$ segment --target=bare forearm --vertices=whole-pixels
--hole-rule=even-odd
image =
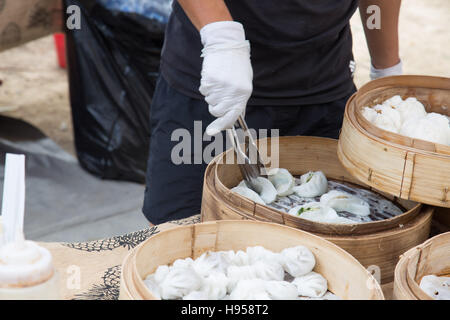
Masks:
[[[400,62],[398,36],[398,27],[399,13],[401,4],[401,0],[360,0],[359,5],[360,13],[365,32],[367,42],[372,61],[372,64],[375,68],[380,69],[388,68],[393,66]],[[371,5],[377,5],[380,9],[380,16],[381,20],[380,29],[369,29],[367,24],[368,18],[372,15],[367,13],[367,8]]]
[[[220,21],[231,21],[233,20],[229,11],[226,5],[223,0],[177,0],[195,27],[199,30],[204,26],[210,23]]]

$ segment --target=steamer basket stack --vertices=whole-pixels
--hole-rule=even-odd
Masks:
[[[210,163],[205,173],[202,208],[202,221],[238,219],[272,222],[304,230],[331,241],[350,253],[366,267],[379,266],[381,284],[392,284],[395,268],[400,256],[410,249],[423,243],[429,238],[432,216],[436,206],[440,207],[440,221],[448,222],[450,215],[450,147],[393,134],[377,128],[364,119],[360,110],[365,106],[372,106],[398,94],[403,98],[415,97],[424,104],[428,112],[437,112],[450,116],[450,79],[421,76],[397,76],[375,80],[364,86],[348,100],[343,125],[339,141],[314,137],[279,137],[279,167],[288,169],[294,176],[310,171],[322,170],[329,179],[353,183],[365,188],[374,190],[406,208],[406,212],[393,218],[381,221],[351,225],[322,224],[291,216],[267,206],[257,204],[231,191],[242,179],[238,166],[234,164],[224,164],[230,155],[221,154]],[[262,154],[270,154],[270,150],[261,149],[270,144],[270,140],[265,143],[259,143]]]

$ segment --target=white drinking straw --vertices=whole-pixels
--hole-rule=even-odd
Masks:
[[[3,237],[2,246],[12,242],[23,242],[24,240],[23,230],[24,216],[25,192],[25,155],[10,154],[6,154],[5,169],[5,174],[3,190],[2,211]]]

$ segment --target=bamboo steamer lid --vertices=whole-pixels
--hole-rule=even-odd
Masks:
[[[388,198],[399,203],[408,210],[393,218],[377,222],[348,225],[329,224],[319,223],[292,216],[272,208],[258,204],[229,190],[243,179],[237,164],[228,164],[222,159],[232,155],[233,150],[228,150],[229,155],[223,154],[215,158],[206,169],[204,181],[202,207],[202,221],[209,221],[231,219],[238,219],[274,222],[307,231],[331,241],[347,251],[365,266],[375,271],[383,284],[394,281],[394,270],[400,255],[409,249],[425,241],[429,235],[431,220],[434,209],[430,207],[425,207],[413,201],[399,200],[387,194],[382,194]],[[322,170],[328,178],[356,184],[362,187],[367,187],[349,174],[340,163],[337,154],[337,140],[317,137],[297,137],[279,137],[280,167],[288,169],[294,175],[302,174],[311,170],[315,171]],[[266,141],[258,141],[262,155],[270,154],[270,150],[265,150],[270,144],[270,139]]]
[[[132,251],[123,262],[120,295],[120,299],[154,300],[155,298],[146,287],[143,280],[156,270],[158,266],[172,263],[177,259],[190,257],[194,259],[207,251],[238,250],[244,250],[248,247],[260,245],[277,253],[285,248],[301,245],[307,246],[314,253],[316,260],[316,266],[314,270],[322,274],[328,281],[329,290],[343,299],[359,299],[380,300],[384,299],[381,287],[369,272],[352,256],[337,246],[321,238],[300,230],[276,224],[251,221],[239,221],[228,220],[210,222],[178,227],[161,232],[146,240]]]
[[[433,300],[419,286],[421,280],[423,276],[434,274],[440,276],[450,276],[450,231],[436,236],[417,246],[409,250],[401,256],[395,270],[394,293],[394,298],[400,300]]]
[[[450,116],[450,79],[446,78],[419,76],[396,76],[379,79],[368,83],[349,99],[345,110],[343,126],[339,140],[338,155],[341,162],[351,175],[366,184],[400,198],[442,207],[450,208],[450,147],[417,139],[413,139],[379,129],[364,118],[361,111],[363,107],[379,103],[394,95],[399,95],[403,98],[415,97],[423,103],[428,112],[436,112]]]

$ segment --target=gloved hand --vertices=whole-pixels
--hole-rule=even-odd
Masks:
[[[245,38],[244,28],[240,23],[232,21],[222,21],[208,24],[200,30],[201,41],[204,47],[202,51],[203,63],[201,74],[201,84],[199,89],[209,106],[209,112],[218,119],[214,120],[206,129],[207,135],[214,135],[223,130],[232,127],[239,116],[244,114],[247,102],[251,95],[253,88],[252,84],[253,76],[253,72],[250,59],[250,44]]]
[[[401,60],[399,63],[391,67],[383,69],[375,69],[371,63],[370,77],[372,81],[373,80],[384,77],[388,76],[401,75],[403,74],[402,64]]]

